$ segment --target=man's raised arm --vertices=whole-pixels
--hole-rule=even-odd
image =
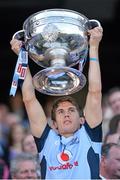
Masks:
[[[93,128],[100,124],[102,120],[102,116],[101,99],[102,95],[101,94],[101,77],[99,61],[98,51],[99,49],[99,44],[102,38],[102,34],[103,30],[102,27],[96,27],[88,32],[90,36],[89,44],[90,48],[89,51],[89,64],[88,81],[88,93],[86,101],[86,103],[84,111],[86,120],[90,127]]]
[[[32,77],[29,69],[28,67],[25,79],[22,86],[22,91],[23,101],[25,105],[26,110],[28,115],[29,120],[32,134],[36,137],[40,137],[42,134],[44,130],[47,123],[46,117],[42,107],[38,100],[37,99],[35,95],[35,90],[32,83]],[[21,41],[14,39],[10,41],[11,47],[11,48],[17,55],[19,52],[20,48],[22,44]]]

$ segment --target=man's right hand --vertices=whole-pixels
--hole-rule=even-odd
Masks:
[[[11,46],[11,49],[18,55],[21,47],[23,43],[22,41],[16,39],[12,39],[10,42]]]

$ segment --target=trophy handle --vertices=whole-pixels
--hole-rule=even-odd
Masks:
[[[18,40],[24,37],[24,30],[20,30],[15,33],[14,34],[12,38],[13,39],[17,39]]]
[[[101,25],[99,21],[94,19],[92,19],[88,21],[88,29],[92,29],[96,27],[101,27]]]

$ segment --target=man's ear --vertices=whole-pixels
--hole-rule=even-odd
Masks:
[[[57,130],[58,129],[56,121],[53,121],[52,126],[53,129]]]
[[[107,160],[105,156],[102,155],[101,158],[101,162],[103,166],[107,166],[106,165]]]

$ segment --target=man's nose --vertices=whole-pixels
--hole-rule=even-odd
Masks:
[[[32,179],[34,179],[34,174],[36,174],[30,171],[28,171],[27,174],[27,178]]]
[[[29,179],[33,178],[35,174],[35,172],[29,171],[27,173],[27,177],[29,177]]]
[[[69,116],[70,112],[69,114],[69,111],[64,111],[64,115],[67,116]]]

